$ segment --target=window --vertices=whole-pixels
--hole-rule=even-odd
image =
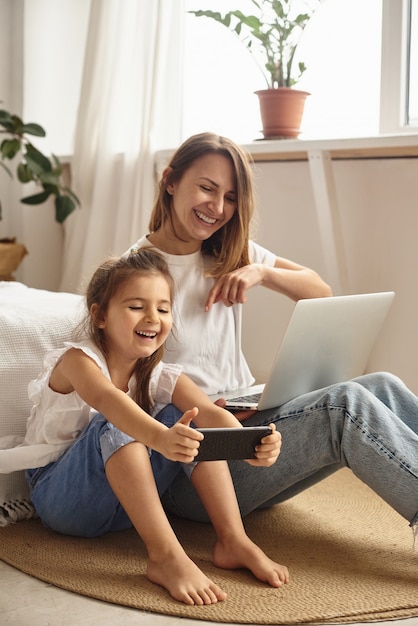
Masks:
[[[418,132],[418,0],[322,0],[321,5],[306,29],[299,48],[299,55],[308,68],[298,86],[312,94],[307,100],[301,138],[320,138],[362,136],[373,136],[383,133]],[[258,104],[254,91],[265,87],[264,79],[252,56],[233,33],[211,20],[185,14],[185,34],[182,136],[186,137],[197,132],[212,130],[231,137],[238,142],[246,143],[262,138]],[[32,0],[25,4],[24,90],[25,118],[35,119],[47,127],[47,140],[57,154],[71,154],[83,64],[84,44],[87,32],[90,3],[86,0]],[[252,0],[186,0],[186,10],[211,9],[223,12],[236,8],[252,11]]]
[[[417,0],[382,0],[383,10],[382,49],[381,94],[380,107],[380,133],[396,133],[415,132],[418,124],[417,105],[417,92],[418,88],[417,63],[418,30],[417,23]]]
[[[298,51],[308,68],[297,87],[312,93],[307,99],[300,137],[305,139],[368,136],[389,133],[415,132],[418,124],[418,0],[322,0],[322,4],[305,30]],[[234,35],[221,25],[205,18],[197,18],[189,13],[186,20],[185,78],[183,129],[184,136],[205,130],[212,130],[229,136],[239,142],[245,143],[261,138],[258,104],[254,91],[265,87],[261,73],[251,55]],[[251,0],[187,0],[187,10],[211,9],[223,12],[236,8],[246,11],[251,8]]]
[[[407,123],[411,126],[418,126],[418,0],[410,0],[408,10],[408,52],[408,86]]]

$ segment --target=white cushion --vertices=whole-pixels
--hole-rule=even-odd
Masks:
[[[26,287],[22,283],[0,281],[0,437],[16,435],[24,436],[30,408],[27,392],[27,384],[38,375],[45,352],[62,344],[62,342],[72,338],[73,332],[84,312],[84,300],[82,296],[74,294],[53,292]],[[29,500],[29,492],[23,472],[15,472],[11,474],[0,474],[0,526],[32,516],[34,512]]]

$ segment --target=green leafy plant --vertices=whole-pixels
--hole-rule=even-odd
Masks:
[[[189,11],[197,17],[204,17],[212,19],[221,24],[236,34],[254,56],[258,63],[258,57],[263,60],[262,70],[269,88],[291,87],[299,81],[306,68],[304,62],[299,62],[295,70],[295,53],[305,27],[322,0],[305,1],[297,0],[251,0],[256,9],[256,15],[245,15],[239,10],[230,11],[223,14],[209,10]],[[302,4],[305,8],[304,12],[298,12]]]
[[[62,176],[62,166],[59,159],[54,154],[50,159],[46,156],[28,140],[28,136],[39,137],[45,137],[46,133],[41,125],[34,123],[24,123],[19,117],[4,110],[0,110],[0,134],[6,134],[0,145],[0,166],[13,178],[12,170],[6,165],[5,160],[13,161],[15,158],[19,160],[16,169],[17,178],[22,183],[34,182],[41,187],[41,192],[21,198],[21,202],[30,205],[42,204],[51,196],[55,196],[55,218],[61,224],[80,202],[76,195],[69,187],[64,184]],[[0,220],[1,218],[1,202],[0,204]]]

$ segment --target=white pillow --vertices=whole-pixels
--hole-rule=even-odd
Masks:
[[[84,312],[84,300],[82,296],[74,294],[53,292],[26,287],[22,283],[0,281],[0,437],[11,435],[25,436],[26,423],[30,410],[30,404],[27,394],[27,384],[38,375],[44,355],[49,349],[61,346],[62,342],[72,338],[73,332]],[[9,474],[0,474],[0,526],[4,526],[11,522],[34,516],[34,511],[29,499],[29,491],[23,471]]]

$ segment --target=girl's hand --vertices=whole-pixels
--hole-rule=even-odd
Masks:
[[[195,418],[198,413],[198,409],[196,407],[185,412],[181,418],[170,428],[166,430],[161,439],[158,451],[169,460],[185,463],[191,463],[197,454],[200,443],[199,442],[203,439],[203,435],[190,427],[190,422]]]
[[[273,423],[269,425],[272,430],[272,434],[263,438],[260,445],[256,446],[256,459],[248,459],[247,461],[250,465],[268,467],[274,464],[279,456],[282,440],[281,434],[276,431],[275,424]]]
[[[262,264],[251,264],[240,268],[224,275],[220,277],[210,291],[205,306],[205,310],[208,311],[211,309],[212,305],[218,302],[222,302],[225,306],[229,307],[236,303],[245,303],[247,299],[247,290],[262,283],[264,278],[265,266]]]

